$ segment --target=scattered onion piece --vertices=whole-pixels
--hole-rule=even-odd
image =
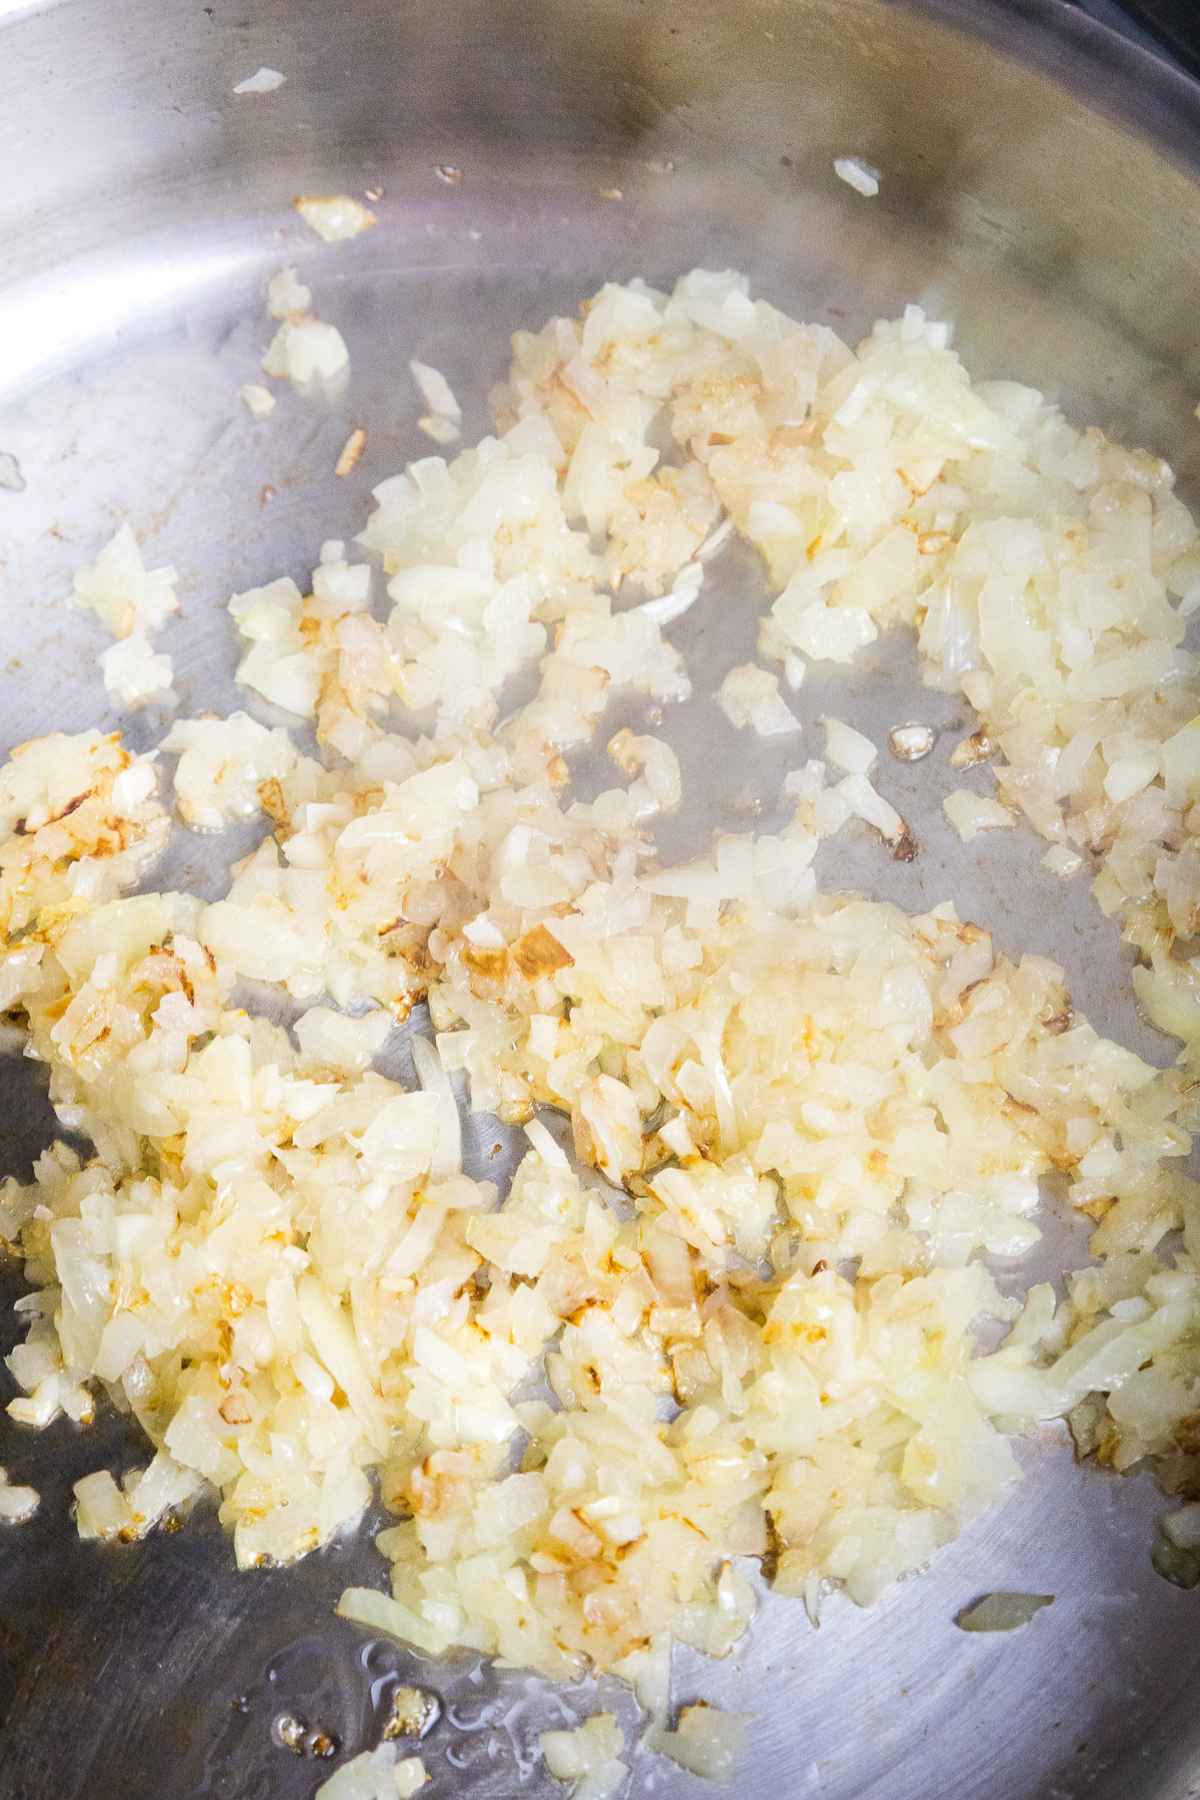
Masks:
[[[724,1711],[702,1702],[682,1708],[675,1731],[653,1729],[646,1739],[650,1747],[693,1774],[722,1785],[730,1781],[743,1749],[748,1716]]]
[[[37,1490],[30,1486],[10,1484],[7,1471],[0,1467],[0,1521],[12,1524],[23,1523],[33,1516],[40,1504],[40,1496]]]
[[[349,363],[349,354],[344,339],[335,326],[314,317],[287,317],[280,325],[263,359],[263,368],[271,376],[290,379],[294,385],[303,388],[315,381],[327,381],[340,372]]]
[[[301,196],[293,201],[294,208],[316,234],[328,243],[344,241],[359,235],[377,224],[377,215],[347,194],[322,196]]]
[[[309,312],[312,302],[311,290],[299,280],[292,268],[286,267],[276,273],[270,280],[267,287],[267,307],[271,316],[280,319],[305,315]]]
[[[366,449],[367,433],[363,427],[355,427],[346,439],[337,459],[334,472],[337,477],[344,478],[350,475],[356,467]]]
[[[753,664],[743,664],[729,671],[717,693],[718,704],[732,725],[739,729],[750,725],[759,736],[770,737],[791,733],[800,730],[800,724],[780,694],[778,676]]]
[[[873,197],[878,194],[880,185],[879,172],[860,157],[838,157],[834,162],[834,170],[840,179],[864,197]]]
[[[995,829],[1010,828],[1016,823],[1013,813],[998,801],[987,795],[981,795],[966,789],[956,789],[943,800],[943,811],[963,842],[969,843],[982,832]]]
[[[238,83],[233,90],[234,95],[246,95],[265,94],[275,91],[285,83],[287,78],[282,72],[263,65],[254,74]]]
[[[1018,1629],[1028,1624],[1037,1612],[1053,1603],[1054,1595],[1000,1591],[986,1595],[956,1615],[955,1622],[962,1631],[977,1633],[1001,1633]]]
[[[243,403],[255,420],[264,419],[274,411],[276,404],[276,398],[269,389],[259,384],[250,383],[242,386],[239,391]]]
[[[878,759],[878,750],[871,740],[841,720],[827,716],[822,720],[826,735],[826,760],[847,773],[867,775]]]

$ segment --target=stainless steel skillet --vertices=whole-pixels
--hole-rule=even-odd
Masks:
[[[0,739],[108,721],[91,629],[60,605],[72,571],[125,516],[184,577],[185,611],[169,636],[186,707],[233,705],[233,649],[220,606],[230,589],[309,566],[322,539],[356,530],[372,483],[424,449],[404,368],[413,353],[448,371],[478,430],[512,329],[574,302],[609,274],[665,279],[696,263],[740,266],[778,303],[853,335],[913,297],[948,315],[976,373],[1016,375],[1176,462],[1185,491],[1199,476],[1200,90],[1054,2],[886,4],[884,0],[421,0],[357,0],[337,11],[312,0],[7,0],[0,20],[0,450],[16,456],[25,488],[0,490]],[[868,1615],[835,1604],[818,1636],[791,1604],[768,1605],[746,1651],[723,1666],[681,1662],[678,1688],[758,1713],[740,1787],[765,1796],[887,1800],[1179,1800],[1200,1790],[1200,1610],[1149,1569],[1153,1487],[1077,1470],[1057,1434],[1027,1446],[1028,1480],[1015,1499]],[[71,1481],[138,1449],[118,1420],[83,1436],[62,1423],[39,1440],[0,1426],[0,1462],[44,1491],[40,1517],[0,1546],[0,1793],[20,1799],[308,1796],[329,1766],[289,1754],[271,1728],[287,1712],[359,1749],[412,1661],[334,1621],[331,1602],[349,1579],[378,1579],[368,1535],[290,1570],[237,1577],[215,1519],[113,1554],[76,1543],[66,1515]],[[911,654],[893,645],[843,680],[805,689],[805,714],[834,709],[876,733],[911,715],[944,731],[935,759],[891,779],[923,852],[907,869],[850,845],[823,875],[916,906],[950,896],[1012,947],[1057,955],[1096,1024],[1158,1058],[1171,1053],[1137,1024],[1116,939],[1085,893],[1042,872],[1032,839],[966,851],[939,822],[955,709],[918,688]],[[443,1698],[444,1718],[427,1745],[433,1797],[560,1792],[532,1771],[536,1730],[593,1701],[463,1661],[421,1673]],[[265,432],[236,403],[265,341],[262,280],[292,260],[352,344],[351,382],[327,404],[288,397]],[[782,764],[760,747],[741,764],[714,766],[695,716],[674,724],[697,804],[663,846],[682,851],[714,825],[745,825],[747,798],[777,794]],[[748,651],[759,589],[751,560],[729,560],[720,603],[684,645],[700,688]],[[322,248],[289,210],[296,192],[381,189],[379,229],[339,251]],[[1034,1634],[979,1641],[954,1631],[952,1613],[981,1591],[1010,1585],[1059,1595]],[[27,1065],[1,1062],[6,1170],[22,1174],[53,1126]],[[181,842],[166,877],[219,893],[234,843]],[[840,154],[861,154],[884,173],[878,200],[859,199],[831,171]],[[683,1795],[687,1780],[648,1758],[635,1767],[634,1794]],[[368,454],[344,483],[332,465],[352,424],[368,427]],[[275,95],[234,97],[232,87],[265,63],[289,78]]]

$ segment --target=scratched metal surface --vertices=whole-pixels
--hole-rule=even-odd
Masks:
[[[574,304],[605,277],[735,264],[780,304],[854,334],[916,295],[948,313],[974,368],[1049,384],[1076,411],[1152,444],[1194,475],[1194,286],[1200,207],[1186,164],[1200,142],[1194,93],[1053,5],[896,7],[865,0],[685,4],[359,5],[334,18],[309,0],[255,4],[61,0],[0,11],[0,167],[21,174],[0,192],[0,449],[18,458],[24,491],[0,491],[0,737],[4,747],[47,729],[116,724],[97,674],[100,629],[61,605],[73,569],[128,517],[154,560],[180,569],[183,612],[164,632],[184,710],[242,704],[222,605],[230,590],[310,568],[321,540],[360,529],[372,484],[426,450],[404,368],[415,354],[446,370],[477,432],[512,329]],[[1187,1710],[1200,1668],[1197,1600],[1158,1581],[1147,1559],[1159,1499],[1150,1482],[1080,1472],[1055,1430],[1021,1447],[1029,1477],[1014,1497],[868,1614],[834,1600],[817,1635],[794,1603],[768,1601],[745,1646],[723,1665],[681,1656],[674,1690],[756,1712],[739,1791],[845,1800],[1061,1800],[1192,1795],[1196,1723]],[[432,1795],[498,1800],[562,1791],[536,1768],[536,1732],[605,1704],[634,1717],[614,1683],[561,1689],[464,1658],[432,1667],[331,1617],[341,1586],[382,1577],[368,1529],[289,1570],[237,1575],[215,1517],[202,1511],[182,1532],[116,1551],[77,1543],[67,1515],[71,1483],[91,1468],[132,1464],[140,1448],[118,1420],[82,1433],[62,1422],[35,1438],[0,1419],[0,1463],[43,1491],[40,1514],[0,1549],[0,1791],[16,1800],[119,1794],[126,1800],[302,1800],[330,1769],[279,1746],[271,1726],[291,1712],[353,1751],[375,1742],[392,1687],[414,1677],[441,1696],[444,1715],[424,1746]],[[1024,832],[963,847],[941,818],[960,709],[919,686],[911,645],[891,640],[847,673],[811,678],[797,701],[806,722],[831,709],[878,737],[901,719],[925,719],[940,735],[927,763],[886,767],[881,785],[916,829],[921,855],[900,867],[871,839],[844,836],[823,855],[821,877],[917,908],[950,896],[1010,948],[1056,955],[1096,1024],[1156,1059],[1170,1048],[1138,1025],[1116,936],[1079,882],[1064,886],[1040,867],[1041,846]],[[687,854],[717,828],[772,827],[792,746],[746,745],[713,706],[712,688],[752,647],[763,590],[752,556],[723,557],[681,636],[697,695],[668,719],[690,802],[659,834],[665,855]],[[270,422],[255,425],[236,400],[267,340],[262,281],[287,259],[352,346],[349,381],[325,399],[284,392]],[[295,191],[378,186],[379,229],[350,246],[323,248],[289,211]],[[0,1062],[5,1172],[24,1173],[54,1124],[29,1065]],[[1056,1593],[1057,1604],[1014,1638],[965,1637],[952,1615],[981,1591],[1012,1586]],[[201,840],[179,833],[157,878],[215,896],[254,832]],[[1003,1275],[1021,1284],[1085,1255],[1079,1231],[1052,1218],[1037,1257]],[[846,150],[867,154],[886,174],[881,199],[868,205],[833,180],[831,159]],[[636,1756],[630,1794],[667,1800],[701,1789],[661,1759]],[[289,75],[276,95],[234,100],[230,89],[263,62]],[[364,460],[346,481],[331,474],[339,446],[358,423],[370,433]],[[1169,144],[1174,164],[1133,126],[1140,113]],[[163,720],[143,713],[130,736],[150,744]],[[481,1156],[498,1140],[487,1120],[472,1127]]]

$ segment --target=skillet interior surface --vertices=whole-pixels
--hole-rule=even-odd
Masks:
[[[373,484],[427,450],[405,366],[416,355],[446,371],[477,436],[513,330],[575,305],[605,279],[734,265],[790,313],[826,321],[851,340],[912,298],[951,320],[970,368],[1047,387],[1073,414],[1166,453],[1187,485],[1200,468],[1194,316],[1200,197],[1186,166],[1200,140],[1200,105],[1187,85],[1056,6],[906,8],[859,0],[638,5],[634,0],[433,5],[364,0],[336,15],[311,0],[59,2],[0,13],[0,154],[11,177],[0,200],[0,449],[18,457],[25,489],[0,492],[4,748],[47,730],[117,725],[98,675],[99,629],[63,605],[72,573],[128,517],[153,561],[179,568],[183,609],[161,640],[174,657],[182,715],[241,704],[224,601],[232,591],[311,568],[321,541],[360,530]],[[1159,1497],[1150,1481],[1078,1470],[1058,1429],[1020,1446],[1028,1477],[1015,1496],[867,1614],[835,1599],[816,1634],[795,1602],[767,1602],[744,1649],[721,1665],[681,1656],[674,1691],[755,1712],[738,1788],[779,1796],[1063,1800],[1087,1794],[1183,1800],[1200,1736],[1186,1709],[1200,1671],[1197,1599],[1159,1581],[1148,1561]],[[292,1712],[354,1750],[373,1744],[396,1681],[415,1678],[441,1695],[445,1716],[424,1749],[434,1797],[561,1793],[536,1766],[536,1732],[596,1708],[596,1684],[566,1691],[465,1658],[432,1668],[332,1618],[341,1586],[383,1578],[367,1529],[293,1569],[238,1575],[214,1513],[201,1511],[182,1532],[115,1551],[77,1542],[68,1514],[71,1483],[89,1470],[137,1462],[137,1437],[111,1416],[85,1434],[61,1421],[39,1438],[0,1425],[0,1462],[44,1497],[0,1562],[0,1789],[14,1800],[308,1796],[330,1770],[275,1743],[272,1722]],[[830,709],[876,737],[911,717],[940,731],[929,761],[887,769],[887,793],[914,827],[922,854],[902,867],[864,836],[826,849],[820,878],[916,909],[950,897],[1009,949],[1056,956],[1096,1026],[1160,1062],[1172,1048],[1138,1022],[1116,933],[1079,880],[1065,886],[1039,865],[1043,846],[1024,830],[963,847],[940,814],[963,708],[920,687],[912,644],[889,638],[847,672],[811,678],[798,699],[806,723]],[[710,698],[726,669],[750,655],[764,590],[753,557],[724,557],[679,640],[697,693],[668,723],[691,801],[659,834],[666,855],[697,850],[713,829],[775,828],[790,751],[734,737]],[[261,287],[287,261],[351,345],[349,380],[322,398],[284,392],[270,422],[255,425],[237,400],[269,337]],[[0,1061],[7,1172],[24,1176],[54,1124],[31,1064]],[[378,228],[350,246],[321,246],[290,209],[293,194],[381,189]],[[216,896],[255,833],[178,834],[156,881]],[[952,1616],[981,1592],[1008,1587],[1054,1593],[1058,1603],[1014,1637],[966,1637]],[[1003,1274],[1015,1286],[1085,1259],[1084,1233],[1049,1219],[1038,1257]],[[644,1754],[634,1763],[633,1795],[700,1792],[672,1765]],[[882,194],[868,202],[837,183],[832,158],[857,152],[883,170]],[[265,62],[289,77],[276,94],[235,98],[231,88]],[[332,469],[352,426],[368,429],[367,454],[346,481]],[[162,721],[140,714],[128,733],[139,748],[155,740]],[[1137,130],[1139,114],[1174,143],[1174,162]],[[485,1119],[471,1126],[480,1157],[503,1135]],[[602,1682],[603,1701],[633,1720],[625,1692]]]

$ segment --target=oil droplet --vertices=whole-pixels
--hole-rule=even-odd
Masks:
[[[393,1692],[391,1714],[383,1728],[383,1739],[388,1741],[403,1737],[424,1738],[437,1722],[441,1714],[441,1703],[436,1695],[426,1690],[410,1686],[401,1686]]]
[[[304,1754],[306,1733],[307,1729],[303,1722],[290,1713],[283,1713],[276,1718],[272,1727],[272,1735],[277,1744],[299,1756]]]
[[[339,1747],[337,1737],[320,1726],[310,1728],[303,1720],[290,1713],[281,1713],[273,1723],[271,1736],[276,1743],[299,1757],[313,1757],[323,1759],[335,1755]]]
[[[473,1717],[460,1711],[452,1706],[448,1706],[446,1715],[449,1723],[454,1729],[469,1733],[485,1729],[495,1722],[500,1712],[500,1702],[494,1702],[486,1705]]]
[[[506,1736],[517,1771],[519,1780],[523,1783],[531,1777],[537,1768],[540,1758],[538,1734],[528,1717],[530,1701],[517,1701],[499,1721],[499,1728]]]
[[[364,1672],[372,1676],[379,1671],[390,1675],[395,1671],[387,1666],[395,1661],[395,1647],[384,1640],[372,1639],[362,1646],[359,1652],[359,1659]]]

